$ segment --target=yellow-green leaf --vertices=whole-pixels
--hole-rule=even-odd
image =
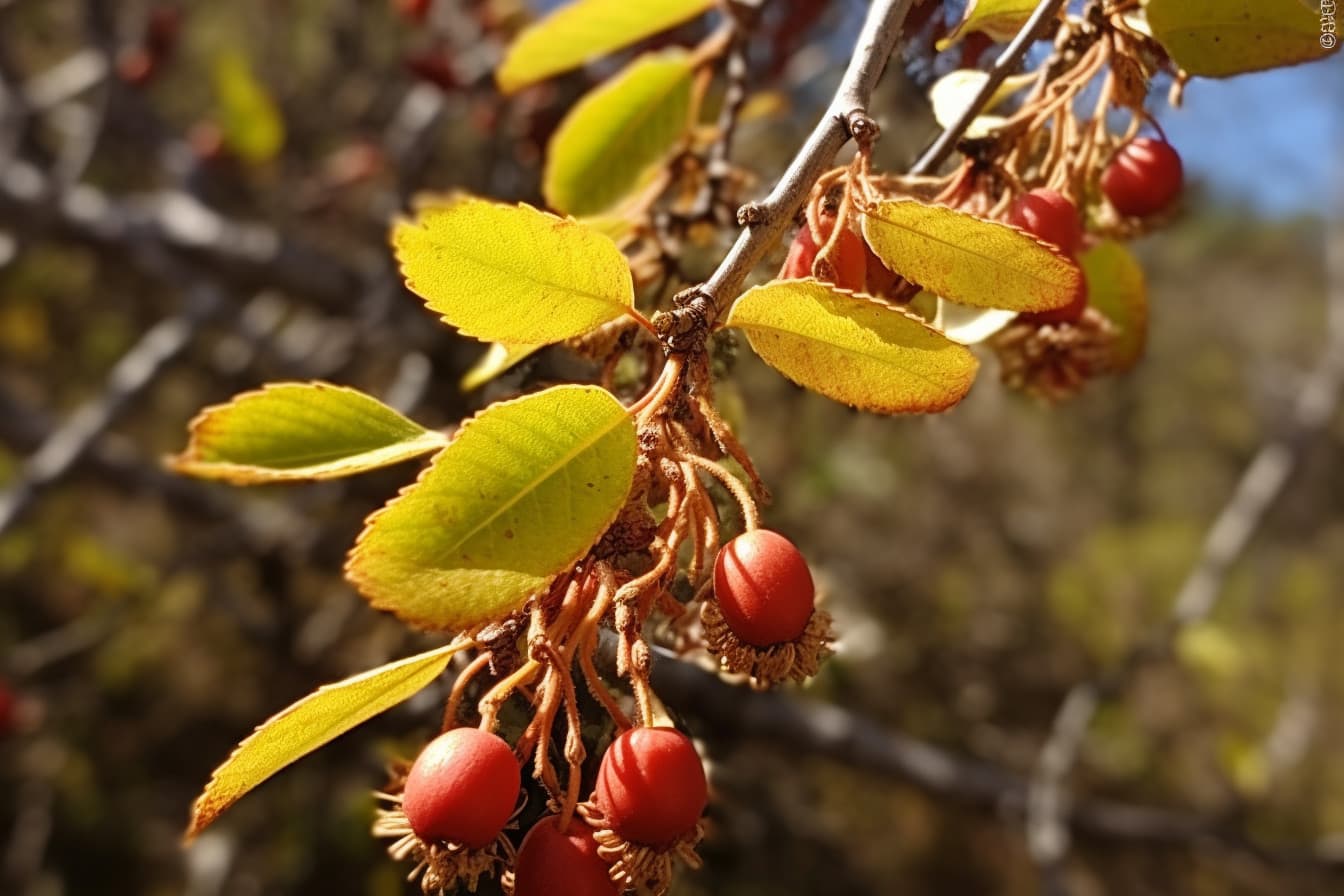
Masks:
[[[453,654],[472,643],[465,640],[392,663],[321,688],[264,722],[215,770],[209,783],[195,802],[186,836],[190,841],[236,801],[277,772],[367,720],[412,697],[442,673]]]
[[[501,91],[511,93],[536,82],[571,69],[695,17],[714,5],[714,0],[574,0],[524,30],[509,48],[495,76]]]
[[[594,214],[609,208],[636,186],[646,168],[662,159],[688,131],[693,69],[691,56],[682,49],[644,55],[581,99],[564,119],[549,143],[543,178],[543,192],[550,207],[574,215]]]
[[[560,218],[524,205],[513,206],[464,197],[447,205],[424,207],[415,219],[396,223],[392,236],[395,252],[408,286],[448,323],[475,338],[512,344],[548,344],[585,333],[632,310],[634,294],[631,274],[625,257],[610,238],[571,219]]]
[[[491,344],[484,355],[464,373],[459,382],[459,388],[464,392],[472,391],[499,376],[544,346],[538,345],[509,345],[497,342]]]
[[[725,324],[743,330],[754,350],[768,363],[796,383],[845,404],[881,414],[940,411],[960,401],[971,387],[979,363],[966,347],[954,343],[916,317],[810,279],[774,281],[747,291],[733,304]]]
[[[220,123],[225,142],[236,155],[250,163],[265,163],[278,153],[285,141],[285,128],[278,107],[265,87],[255,76],[245,55],[236,51],[227,51],[214,58],[212,73],[214,89],[219,107]]]
[[[430,629],[467,630],[514,612],[556,575],[582,557],[616,517],[632,486],[637,450],[634,423],[624,407],[611,394],[597,387],[561,386],[527,397],[494,405],[466,423],[420,478],[369,520],[347,562],[346,576],[376,608],[389,610],[408,623]]]
[[[1147,19],[1153,34],[1180,67],[1192,75],[1222,77],[1305,62],[1329,55],[1334,49],[1323,46],[1321,15],[1298,0],[1148,0]]]
[[[953,209],[909,200],[884,201],[866,211],[862,226],[869,245],[887,267],[932,292],[962,304],[1026,312],[1047,310],[1068,305],[1080,287],[1082,275],[1077,265],[1058,250],[1017,229]]]
[[[1040,0],[971,0],[962,20],[950,34],[936,43],[940,52],[968,34],[979,31],[984,32],[997,41],[1010,40],[1029,19]]]
[[[337,478],[391,465],[440,449],[448,442],[443,433],[427,430],[370,396],[349,388],[319,382],[269,384],[261,390],[241,394],[227,403],[205,409],[191,422],[189,444],[183,453],[167,461],[173,469],[189,475],[241,484]]]
[[[1086,276],[1089,303],[1114,323],[1119,331],[1113,354],[1115,368],[1122,371],[1132,368],[1143,355],[1147,337],[1148,303],[1145,276],[1137,260],[1124,244],[1107,240],[1082,254],[1080,261]]]

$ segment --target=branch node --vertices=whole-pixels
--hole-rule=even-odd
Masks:
[[[880,127],[874,119],[870,117],[864,109],[857,108],[850,111],[845,117],[845,125],[848,132],[861,149],[866,150],[870,148],[880,134]]]
[[[759,226],[766,223],[769,218],[769,210],[764,203],[752,201],[744,204],[737,209],[736,218],[739,227],[750,227]]]

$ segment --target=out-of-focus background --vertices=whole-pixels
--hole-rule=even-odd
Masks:
[[[384,239],[388,221],[419,190],[461,189],[536,202],[543,143],[570,103],[609,69],[600,65],[504,100],[490,82],[502,43],[527,9],[519,0],[438,1],[424,23],[384,0],[241,0],[179,3],[0,0],[0,794],[0,892],[18,895],[402,894],[404,873],[366,833],[386,758],[412,752],[439,720],[433,691],[343,738],[252,793],[187,852],[179,844],[189,805],[215,766],[256,723],[313,688],[426,644],[365,605],[340,577],[341,560],[364,518],[414,474],[407,466],[340,483],[244,490],[177,479],[159,468],[198,408],[270,380],[319,378],[355,385],[438,427],[573,364],[558,350],[478,393],[461,394],[456,382],[482,349],[443,328],[398,286]],[[1344,663],[1344,419],[1327,405],[1324,429],[1304,431],[1294,405],[1327,346],[1329,293],[1344,291],[1344,259],[1328,277],[1326,244],[1344,245],[1337,203],[1344,186],[1344,71],[1339,60],[1190,87],[1185,110],[1154,109],[1188,164],[1189,194],[1170,228],[1138,243],[1152,291],[1151,344],[1139,369],[1052,409],[998,387],[992,358],[968,402],[938,418],[863,417],[794,388],[743,353],[725,393],[776,500],[767,518],[806,549],[840,624],[842,650],[801,699],[829,702],[963,765],[948,785],[814,753],[787,739],[728,736],[681,707],[711,759],[715,794],[703,871],[680,878],[678,894],[1037,893],[1016,784],[997,794],[968,772],[988,766],[1018,783],[1032,772],[1062,698],[1078,682],[1109,679],[1135,646],[1161,636],[1176,595],[1201,558],[1206,533],[1265,440],[1282,438],[1290,478],[1219,585],[1214,613],[1115,678],[1067,782],[1082,806],[1120,808],[1108,827],[1082,824],[1056,878],[1075,894],[1300,894],[1344,892]],[[767,23],[822,6],[782,59],[761,58],[755,77],[781,102],[743,125],[737,151],[769,184],[823,108],[865,4],[779,0]],[[892,66],[873,112],[884,122],[883,159],[899,169],[936,131],[913,74]]]

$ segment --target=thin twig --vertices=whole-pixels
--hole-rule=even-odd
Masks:
[[[1336,225],[1327,242],[1329,336],[1317,365],[1300,392],[1285,430],[1265,442],[1250,463],[1208,532],[1199,557],[1176,596],[1170,616],[1157,635],[1134,646],[1109,677],[1077,684],[1061,703],[1031,779],[1027,804],[1027,835],[1030,852],[1048,879],[1055,875],[1069,848],[1067,819],[1071,811],[1067,780],[1076,765],[1090,725],[1103,702],[1121,691],[1138,667],[1151,657],[1167,655],[1183,630],[1206,619],[1214,610],[1231,567],[1242,556],[1274,503],[1282,494],[1311,439],[1324,431],[1333,417],[1344,392],[1344,225]]]
[[[1007,77],[1018,69],[1031,45],[1038,39],[1045,24],[1056,17],[1065,4],[1065,0],[1042,0],[1030,17],[990,69],[986,80],[958,118],[946,128],[910,169],[910,174],[917,176],[931,174],[947,157],[973,121],[981,112]]]
[[[51,434],[25,462],[15,480],[0,496],[0,533],[5,532],[21,515],[41,491],[67,474],[129,405],[153,383],[166,366],[189,346],[202,325],[225,307],[225,296],[218,287],[206,284],[189,289],[187,308],[153,326],[112,368],[103,391],[98,397],[79,408]]]
[[[870,8],[847,69],[829,107],[768,197],[745,206],[737,213],[743,229],[727,256],[700,289],[720,309],[737,295],[749,274],[781,237],[821,174],[831,165],[837,153],[850,138],[856,122],[875,129],[866,111],[871,95],[901,33],[902,24],[914,0],[876,0]]]

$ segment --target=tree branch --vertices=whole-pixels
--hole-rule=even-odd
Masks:
[[[1056,714],[1049,739],[1041,750],[1028,792],[1027,827],[1029,851],[1048,877],[1055,874],[1069,847],[1067,819],[1071,811],[1067,780],[1076,764],[1090,725],[1103,701],[1122,690],[1136,669],[1153,656],[1168,655],[1181,632],[1212,614],[1232,565],[1241,557],[1275,501],[1281,496],[1311,439],[1326,430],[1344,394],[1344,224],[1336,225],[1327,241],[1329,336],[1319,361],[1299,394],[1286,430],[1263,443],[1207,534],[1199,558],[1177,594],[1169,619],[1155,636],[1134,646],[1109,678],[1081,683],[1069,692]]]
[[[751,692],[724,682],[715,675],[661,650],[655,650],[652,681],[662,700],[697,722],[710,740],[755,740],[787,748],[791,754],[824,757],[855,768],[906,781],[928,795],[1018,816],[1026,810],[1028,783],[1022,776],[999,766],[959,756],[926,742],[885,729],[865,717],[830,704],[797,699],[780,692]],[[1344,873],[1344,857],[1305,849],[1268,851],[1237,831],[1224,829],[1215,821],[1191,813],[1097,799],[1069,807],[1062,820],[1082,835],[1139,846],[1190,847],[1204,846],[1249,853],[1271,864],[1311,867]]]
[[[873,0],[848,67],[825,115],[821,118],[771,193],[763,200],[745,205],[737,213],[743,230],[724,260],[698,291],[708,296],[717,308],[736,297],[748,275],[782,235],[821,175],[829,168],[838,152],[851,137],[856,126],[876,129],[867,114],[867,104],[900,35],[901,27],[914,0]]]
[[[1065,0],[1042,0],[1022,27],[988,72],[987,79],[955,122],[944,130],[910,169],[911,175],[928,175],[938,168],[947,157],[973,121],[982,111],[1007,77],[1019,68],[1029,48],[1039,37],[1046,23],[1056,17],[1065,4]]]

